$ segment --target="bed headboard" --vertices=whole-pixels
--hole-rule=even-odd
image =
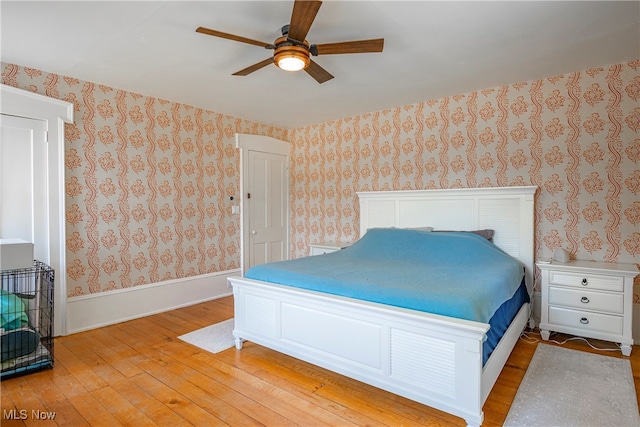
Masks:
[[[496,245],[512,256],[518,259],[525,265],[527,286],[531,295],[533,284],[534,260],[534,196],[537,186],[519,186],[517,187],[502,187],[389,191],[358,192],[360,207],[360,236],[364,235],[369,228],[378,227],[397,227],[401,228],[430,226],[437,230],[468,230],[491,229],[495,231],[493,240]]]

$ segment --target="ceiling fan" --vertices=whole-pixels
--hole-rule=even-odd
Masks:
[[[335,77],[311,59],[310,55],[316,56],[320,55],[381,52],[383,51],[384,38],[321,44],[310,44],[305,39],[320,7],[322,2],[318,0],[309,1],[305,0],[295,0],[289,25],[284,25],[281,30],[282,36],[276,39],[272,44],[254,40],[247,38],[202,27],[197,27],[196,32],[254,45],[274,50],[273,56],[234,73],[232,75],[245,76],[273,63],[280,68],[289,71],[298,71],[303,69],[320,84]]]

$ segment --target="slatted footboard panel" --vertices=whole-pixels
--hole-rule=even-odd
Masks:
[[[391,377],[408,384],[417,384],[431,393],[435,393],[451,399],[456,397],[455,342],[409,332],[399,329],[391,329],[391,356],[390,373]]]

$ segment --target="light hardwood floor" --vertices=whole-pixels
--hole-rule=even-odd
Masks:
[[[222,425],[309,426],[421,426],[426,425],[463,426],[463,420],[248,342],[240,352],[232,348],[214,355],[180,341],[178,335],[233,317],[233,297],[221,299],[81,333],[54,339],[55,368],[49,370],[2,381],[1,388],[2,426],[87,426],[181,426],[185,425],[208,426]],[[520,339],[484,406],[486,426],[502,425],[537,344]],[[640,346],[635,346],[630,358],[637,392],[640,387]],[[596,352],[581,341],[570,341],[565,347]],[[42,417],[55,414],[54,420],[37,419],[38,413]],[[608,343],[591,341],[600,346],[612,346]],[[619,351],[606,354],[622,358]],[[554,339],[563,340],[566,336],[557,335]]]

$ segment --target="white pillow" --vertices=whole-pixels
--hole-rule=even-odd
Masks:
[[[433,227],[426,226],[424,227],[410,227],[405,229],[407,229],[420,231],[431,232],[433,231]]]

